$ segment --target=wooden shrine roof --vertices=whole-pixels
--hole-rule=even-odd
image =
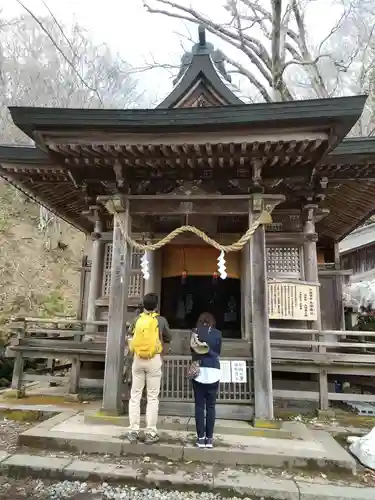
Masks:
[[[213,101],[218,105],[231,104],[244,104],[227,85],[230,83],[230,76],[226,72],[223,61],[223,55],[219,50],[215,50],[212,44],[206,42],[205,29],[200,25],[198,29],[199,37],[199,43],[195,44],[191,52],[186,52],[182,58],[182,66],[175,82],[176,85],[170,94],[157,107],[162,108],[187,107],[192,103],[190,98],[194,93],[194,91],[201,95],[208,94]]]
[[[93,223],[82,212],[87,209],[84,192],[75,188],[68,171],[55,165],[44,151],[38,148],[30,146],[0,146],[0,176],[16,187],[26,195],[79,229],[88,232],[92,231]]]
[[[286,194],[288,206],[299,207],[309,185],[326,176],[329,180],[326,198],[321,205],[330,209],[330,215],[319,222],[318,231],[324,238],[339,240],[375,211],[375,141],[363,139],[342,140],[360,116],[365,100],[364,96],[346,98],[249,105],[233,105],[207,108],[136,110],[90,110],[35,108],[10,108],[14,123],[37,142],[38,147],[0,146],[0,175],[60,216],[84,231],[92,231],[92,222],[84,212],[97,195],[124,192],[146,194],[171,192],[181,180],[199,180],[204,190],[206,185],[225,194],[245,194],[253,185],[255,164],[259,166],[266,191]]]
[[[220,131],[227,127],[234,129],[245,126],[249,130],[264,127],[268,130],[290,127],[311,127],[319,130],[331,128],[340,142],[350,130],[360,116],[366,100],[366,96],[355,96],[351,97],[306,100],[302,101],[231,105],[200,108],[146,109],[130,109],[124,110],[21,107],[9,107],[13,121],[24,133],[37,142],[39,137],[45,134],[52,138],[66,140],[73,135],[76,140],[86,132],[90,132],[93,141],[104,130],[108,140],[108,133],[152,133],[190,131],[199,130],[203,132],[212,131]]]

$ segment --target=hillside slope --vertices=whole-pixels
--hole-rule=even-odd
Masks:
[[[75,314],[78,304],[80,277],[80,269],[85,235],[62,221],[53,222],[42,230],[39,224],[39,206],[26,198],[13,187],[0,180],[0,332],[5,333],[4,324],[9,316],[19,314],[50,316]]]

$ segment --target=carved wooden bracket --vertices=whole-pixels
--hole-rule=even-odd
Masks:
[[[306,236],[311,236],[317,233],[315,233],[316,212],[318,208],[318,205],[313,203],[309,203],[305,205],[304,205],[302,209],[304,223],[303,230]]]
[[[285,196],[280,194],[281,195],[276,195],[264,194],[258,193],[260,194],[255,194],[251,195],[251,202],[250,206],[253,213],[259,213],[265,210],[271,214],[277,205],[285,201]]]
[[[103,229],[103,219],[104,221],[103,207],[95,204],[96,205],[90,205],[86,211],[82,212],[82,215],[84,215],[95,224],[95,228],[94,232],[101,233]]]
[[[124,170],[122,165],[117,159],[114,164],[113,168],[116,178],[116,183],[118,188],[124,188],[125,186],[125,181]]]
[[[116,213],[125,212],[128,208],[128,203],[127,198],[123,195],[118,195],[114,196],[97,196],[97,203],[104,206],[106,208],[107,212],[113,215]]]
[[[95,231],[91,233],[91,239],[92,241],[96,241],[101,239],[102,234],[101,232],[97,232]]]

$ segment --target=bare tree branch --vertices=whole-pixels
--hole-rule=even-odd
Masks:
[[[259,92],[262,96],[266,102],[272,102],[272,99],[266,89],[252,73],[246,69],[243,65],[231,58],[224,54],[224,60],[236,68],[238,73],[247,77],[249,81]]]
[[[243,51],[260,72],[267,81],[270,86],[272,85],[272,80],[270,72],[271,66],[270,58],[264,47],[256,39],[243,35],[243,39],[250,43],[241,48],[241,42],[238,38],[238,34],[234,34],[228,29],[219,24],[212,21],[206,17],[192,9],[167,0],[158,0],[161,4],[169,6],[177,11],[172,13],[168,11],[152,8],[146,1],[144,4],[149,13],[161,14],[180,19],[186,20],[197,24],[201,24],[205,25],[206,29],[234,47]],[[181,15],[178,11],[184,12],[186,14]]]
[[[67,36],[63,27],[59,21],[57,19],[49,7],[45,0],[41,0],[43,4],[47,10],[49,14],[55,23],[66,42],[70,49],[75,59],[78,59],[79,57],[73,45],[70,40]]]
[[[72,61],[66,55],[62,50],[48,30],[44,26],[43,24],[33,12],[27,7],[24,4],[21,0],[16,0],[19,5],[29,14],[49,38],[51,42],[58,52],[64,59],[74,72],[81,83],[89,90],[95,93],[100,103],[103,105],[102,99],[97,89],[88,84],[82,76],[78,71]]]
[[[274,100],[278,101],[282,100],[280,88],[281,66],[280,40],[281,34],[281,7],[282,3],[281,0],[272,0],[271,4],[272,8],[272,77],[272,82],[273,94]]]
[[[339,19],[332,28],[326,37],[321,41],[319,45],[318,51],[319,53],[322,49],[325,43],[336,33],[337,33],[341,26],[343,21],[347,18],[351,10],[351,4],[347,12],[346,8]]]
[[[237,51],[237,56],[231,53],[231,57],[226,57],[226,61],[231,67],[230,71],[242,76],[259,94],[267,103],[273,100],[291,100],[297,97],[316,97],[323,98],[349,91],[349,82],[354,80],[351,72],[360,73],[359,84],[363,90],[370,77],[371,65],[375,59],[374,54],[375,47],[373,40],[375,22],[367,21],[366,15],[375,20],[370,0],[343,0],[340,14],[328,34],[318,41],[314,38],[316,45],[311,45],[305,15],[310,12],[312,0],[271,0],[267,3],[262,0],[221,0],[228,15],[227,20],[216,21],[214,16],[203,14],[189,3],[179,0],[144,0],[144,4],[148,12],[165,16],[196,24],[203,24],[209,32],[215,35],[223,42],[227,43]],[[349,27],[358,19],[358,26],[353,24],[353,31],[349,33]],[[365,23],[367,29],[362,29],[361,22]],[[342,50],[339,37],[343,38]],[[251,63],[246,64],[244,57]]]
[[[329,97],[324,81],[315,63],[314,65],[313,63],[311,55],[307,45],[307,37],[303,17],[298,4],[297,0],[294,0],[292,8],[294,13],[295,19],[298,27],[299,37],[299,45],[304,61],[312,63],[306,66],[311,69],[312,82],[315,91],[320,98]]]

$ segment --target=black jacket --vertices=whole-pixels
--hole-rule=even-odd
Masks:
[[[221,331],[215,328],[210,328],[205,326],[203,327],[199,327],[198,332],[197,330],[199,340],[202,342],[206,342],[209,347],[209,353],[201,355],[197,353],[191,349],[192,357],[192,361],[198,361],[201,367],[214,368],[220,369],[220,363],[219,358],[221,354],[222,342],[222,335]]]

